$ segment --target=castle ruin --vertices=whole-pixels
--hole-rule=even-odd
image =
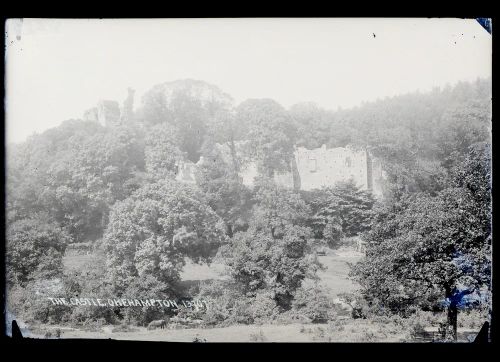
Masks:
[[[373,157],[367,149],[358,149],[350,146],[344,147],[328,148],[324,144],[321,148],[311,149],[296,146],[290,166],[290,170],[285,172],[275,172],[274,177],[276,183],[284,187],[307,191],[324,187],[333,186],[337,183],[351,179],[363,190],[371,190],[375,197],[381,198],[384,175],[380,161]],[[134,90],[129,87],[127,96],[121,108],[117,101],[101,100],[96,107],[87,110],[84,114],[84,119],[98,122],[106,127],[115,127],[122,124],[134,122],[134,113],[133,109],[134,97]],[[234,143],[234,150],[230,148],[228,144],[215,144],[227,165],[232,163],[236,160],[242,182],[245,186],[252,187],[258,174],[257,162],[248,158],[248,141],[240,141]],[[201,158],[196,164],[189,161],[178,161],[176,179],[181,182],[195,184],[195,174],[197,167],[205,161]]]
[[[100,100],[96,106],[85,111],[83,117],[84,120],[97,122],[106,127],[115,127],[126,123],[130,123],[134,121],[134,114],[133,110],[134,96],[135,91],[128,87],[128,95],[124,102],[122,108],[117,101],[109,100]]]
[[[333,186],[338,182],[353,180],[357,186],[364,190],[370,190],[378,198],[382,197],[382,188],[384,176],[380,161],[376,159],[365,149],[356,149],[349,146],[328,149],[324,144],[322,147],[310,150],[303,147],[299,147],[295,149],[289,172],[276,172],[274,176],[276,183],[284,187],[307,191],[324,187]],[[255,178],[259,175],[256,162],[245,158],[244,151],[244,141],[236,144],[236,158],[240,161],[239,174],[244,185],[252,188]],[[192,184],[196,183],[194,174],[197,166],[204,162],[203,157],[196,164],[189,162],[179,162],[176,180]],[[230,162],[231,153],[228,145],[216,144],[226,163]]]

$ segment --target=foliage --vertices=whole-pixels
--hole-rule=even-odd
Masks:
[[[253,294],[243,294],[241,287],[231,280],[211,280],[202,283],[198,297],[209,301],[209,305],[206,311],[202,315],[204,322],[208,325],[214,325],[223,326],[235,324],[259,324],[266,323],[276,318],[279,312],[276,307],[273,293],[267,290],[260,290]]]
[[[253,342],[266,342],[267,340],[267,338],[264,334],[262,330],[260,330],[259,333],[254,333],[250,334],[250,341]]]
[[[220,123],[228,119],[228,112],[233,100],[215,86],[202,81],[188,80],[180,80],[156,85],[144,95],[142,100],[143,106],[138,112],[138,116],[146,127],[164,123],[168,124],[175,133],[175,138],[178,142],[180,151],[185,152],[189,161],[198,162],[202,145],[210,130],[221,129]],[[225,138],[222,134],[221,138]]]
[[[308,230],[298,226],[286,225],[282,239],[275,239],[268,233],[253,229],[235,234],[231,244],[225,247],[222,252],[231,277],[236,283],[239,289],[244,295],[255,296],[259,290],[270,290],[273,294],[275,306],[285,310],[290,309],[295,292],[300,286],[303,280],[307,277],[313,278],[317,267],[317,261],[306,255]]]
[[[256,179],[254,191],[254,197],[256,204],[254,207],[252,219],[252,225],[259,230],[265,230],[271,234],[273,238],[280,238],[283,234],[286,225],[299,225],[304,226],[310,211],[308,206],[298,192],[278,186],[273,180],[266,177]]]
[[[169,124],[161,123],[151,127],[146,134],[145,147],[145,159],[146,171],[151,175],[158,178],[173,178],[176,172],[176,168],[179,162],[184,157],[183,153],[179,150],[175,136],[175,132]]]
[[[322,109],[314,103],[309,102],[293,104],[288,111],[291,122],[297,129],[297,138],[295,143],[297,147],[301,146],[310,149],[320,148],[324,143],[325,145],[330,142],[330,126],[331,118],[328,111]],[[347,143],[342,145],[343,146],[347,145]]]
[[[340,182],[332,187],[325,187],[321,189],[303,193],[312,211],[312,217],[309,218],[308,223],[311,227],[314,233],[316,238],[324,238],[330,246],[338,246],[339,241],[345,236],[348,237],[358,235],[370,229],[373,215],[372,209],[375,204],[375,199],[372,194],[368,191],[363,190],[355,184],[354,180],[351,179],[345,182]]]
[[[335,318],[334,312],[335,310],[333,304],[329,295],[325,292],[325,288],[319,285],[314,285],[312,286],[302,287],[298,289],[293,304],[293,308],[306,317],[313,323],[324,323]]]
[[[92,254],[93,258],[77,270],[72,271],[64,276],[63,281],[66,293],[65,298],[77,298],[81,297],[105,300],[115,298],[114,294],[110,287],[105,280],[106,269],[105,260],[102,250],[98,249]],[[89,322],[114,324],[119,318],[115,309],[91,305],[75,305],[71,307],[71,313],[69,318],[72,323],[79,325],[85,324],[90,327]]]
[[[7,280],[12,283],[23,285],[36,279],[43,279],[56,277],[62,275],[62,259],[66,246],[71,240],[70,236],[61,228],[55,223],[51,222],[46,218],[40,215],[33,218],[19,220],[7,225],[6,236],[6,260]]]
[[[8,198],[7,209],[11,221],[29,217],[34,212],[43,212],[67,230],[76,242],[99,238],[106,224],[109,207],[116,201],[124,198],[135,189],[134,183],[128,182],[136,177],[136,173],[144,169],[144,161],[140,131],[132,127],[120,127],[111,131],[91,122],[75,121],[66,121],[59,127],[34,136],[25,143],[13,148],[9,153]]]
[[[188,256],[197,262],[209,261],[217,247],[224,242],[224,228],[220,219],[207,205],[202,194],[192,187],[169,180],[165,180],[154,183],[146,184],[127,199],[116,204],[111,213],[110,222],[105,234],[105,244],[107,256],[108,278],[119,291],[123,291],[136,277],[144,275],[153,275],[161,281],[170,285],[179,280],[179,274],[185,262],[183,257]]]
[[[353,274],[361,285],[367,299],[378,298],[390,309],[397,310],[404,309],[414,305],[447,308],[449,320],[455,331],[456,337],[457,308],[467,306],[468,296],[479,294],[480,301],[484,287],[488,287],[491,280],[491,223],[489,211],[491,206],[490,154],[489,147],[477,144],[470,147],[464,159],[458,159],[450,175],[455,181],[435,196],[425,193],[408,194],[392,205],[387,205],[386,209],[380,213],[375,227],[367,236],[368,242],[367,257],[354,267]]]
[[[419,309],[434,311],[448,310],[448,324],[456,324],[457,309],[488,309],[491,288],[491,78],[474,82],[462,82],[423,94],[417,92],[367,103],[353,109],[329,111],[310,103],[297,104],[287,110],[271,99],[250,99],[233,108],[231,98],[216,87],[202,81],[187,80],[158,84],[144,95],[141,107],[125,126],[105,127],[90,121],[70,120],[7,149],[6,217],[8,304],[27,319],[49,324],[70,321],[93,328],[125,318],[138,324],[163,317],[162,312],[153,309],[50,306],[43,297],[84,295],[90,297],[153,295],[172,299],[179,291],[179,278],[186,256],[198,262],[210,261],[219,245],[226,244],[220,254],[228,264],[230,280],[203,287],[200,294],[212,297],[214,302],[204,317],[208,323],[258,323],[301,314],[323,321],[328,302],[318,290],[303,289],[304,278],[313,277],[318,262],[309,254],[308,244],[313,236],[336,248],[344,237],[357,236],[367,240],[367,257],[353,269],[353,275],[362,287],[362,297],[353,299],[355,315],[376,318],[391,312],[407,316]],[[272,175],[289,170],[295,145],[313,149],[324,144],[328,147],[356,146],[367,149],[382,162],[386,178],[383,202],[378,203],[351,181],[320,190],[300,193],[277,186]],[[67,243],[89,243],[102,237],[105,230],[105,259],[96,251],[92,262],[77,273],[62,276],[62,259]],[[259,175],[252,192],[243,186],[238,174],[239,160],[235,158],[235,141],[244,141],[245,157],[257,160]],[[173,182],[179,160],[197,162],[202,155],[195,188]],[[224,157],[216,143],[230,148],[231,158]],[[132,100],[129,96],[127,106],[130,112]],[[366,332],[365,340],[374,337]]]
[[[201,284],[200,289],[199,298],[204,299],[209,301],[209,305],[206,312],[203,317],[205,324],[210,326],[217,325],[245,324],[249,324],[253,322],[253,317],[248,309],[252,299],[245,296],[234,282],[223,280],[213,280],[209,281],[205,281]]]
[[[7,292],[7,303],[14,315],[18,315],[21,319],[31,323],[58,324],[68,322],[71,311],[71,307],[67,305],[52,305],[48,298],[66,298],[64,284],[60,278],[54,278],[52,279],[46,279],[34,280],[29,282],[23,286],[17,285],[11,286]]]
[[[251,196],[249,191],[243,184],[235,169],[230,165],[226,163],[221,153],[213,143],[206,142],[203,148],[203,162],[200,162],[196,174],[196,182],[205,196],[208,204],[221,218],[225,222],[228,236],[232,237],[235,228],[241,228],[242,220],[247,218]]]
[[[147,300],[151,299],[172,300],[176,300],[178,295],[172,286],[160,280],[154,276],[145,274],[138,277],[131,282],[122,295],[123,298],[130,299],[138,299]],[[156,307],[155,308],[144,306],[136,307],[118,307],[118,313],[129,323],[146,326],[150,322],[154,320],[164,319],[166,315],[172,314],[172,310],[168,308]]]
[[[295,129],[288,119],[288,115],[283,107],[273,100],[269,99],[249,99],[238,106],[236,110],[236,116],[238,123],[248,130],[247,138],[250,142],[248,149],[252,158],[257,161],[259,169],[262,175],[268,176],[272,176],[275,171],[289,171],[291,162],[293,155],[293,149],[295,138]]]

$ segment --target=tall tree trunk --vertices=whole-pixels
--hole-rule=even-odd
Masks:
[[[233,237],[233,229],[231,224],[227,223],[226,226],[226,231],[227,235],[231,238]]]
[[[458,309],[456,303],[451,303],[449,307],[448,306],[447,316],[447,320],[451,333],[451,335],[454,341],[457,341],[457,321]]]
[[[449,331],[454,341],[457,341],[457,322],[458,312],[457,301],[454,294],[454,288],[447,286],[445,289],[446,293],[446,297],[449,302],[447,309],[447,326],[448,324],[447,332]]]

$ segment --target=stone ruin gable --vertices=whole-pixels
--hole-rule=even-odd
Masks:
[[[120,124],[120,119],[121,115],[119,103],[117,101],[103,100],[98,103],[98,120],[107,127],[111,127],[116,126]]]
[[[359,187],[364,190],[371,190],[375,197],[382,198],[385,179],[385,175],[383,171],[381,161],[373,156],[369,150],[357,148],[351,146],[328,149],[324,144],[321,148],[311,150],[301,147],[297,148],[295,152],[295,157],[300,178],[302,190],[309,190],[316,189],[326,186],[332,186],[341,181],[346,181],[352,178]]]
[[[123,124],[129,123],[133,123],[135,121],[134,108],[134,104],[135,90],[129,87],[127,90],[127,96],[122,105],[120,108],[120,122]]]
[[[121,107],[117,101],[109,100],[100,100],[96,106],[85,111],[83,117],[84,120],[97,122],[106,127],[115,127],[125,123],[134,121],[134,113],[133,109],[134,95],[135,91],[128,87],[128,95]]]
[[[115,101],[109,100],[100,100],[97,106],[89,109],[84,112],[83,119],[85,120],[97,122],[104,126],[109,127],[116,126],[120,124],[121,113],[119,104]]]
[[[352,178],[358,186],[365,190],[370,188],[368,166],[370,162],[368,154],[365,150],[358,150],[351,147],[341,147],[329,149],[324,145],[320,148],[311,150],[301,147],[296,149],[295,154],[298,170],[300,177],[302,190],[307,190],[318,189],[324,186],[332,186],[341,181],[346,181]]]
[[[175,180],[185,183],[192,184],[196,184],[196,182],[195,173],[197,168],[197,164],[194,163],[189,161],[179,161],[176,166],[177,168],[176,173]]]
[[[248,141],[237,141],[235,145],[236,166],[239,170],[239,175],[243,184],[248,187],[253,187],[255,178],[258,176],[258,170],[256,162],[247,157],[246,147],[248,146]],[[178,162],[176,175],[175,179],[181,182],[192,184],[196,183],[195,173],[198,166],[204,162],[204,158],[202,156],[196,164],[190,161],[184,160]],[[277,172],[274,177],[277,184],[287,188],[292,188],[299,189],[298,185],[301,181],[297,180],[298,175],[297,171],[295,178],[292,172]],[[230,165],[235,161],[232,156],[231,148],[228,143],[222,144],[217,143],[216,146],[225,162]]]
[[[371,157],[372,163],[371,161],[372,169],[371,167],[372,176],[371,178],[372,182],[372,186],[371,188],[374,195],[378,198],[383,198],[383,191],[385,186],[386,176],[385,172],[383,170],[381,161],[377,158]]]

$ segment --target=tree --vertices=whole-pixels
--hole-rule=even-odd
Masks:
[[[344,235],[349,236],[353,236],[358,235],[370,229],[373,215],[372,209],[375,203],[375,199],[370,191],[363,190],[355,184],[354,180],[350,180],[338,183],[332,187],[325,187],[319,190],[305,193],[307,199],[312,211],[312,217],[310,217],[308,222],[314,232],[316,238],[325,238],[331,246],[335,245]]]
[[[255,297],[259,292],[267,291],[272,293],[272,298],[280,312],[291,308],[295,292],[306,277],[314,278],[315,272],[318,266],[317,260],[313,257],[308,255],[309,246],[308,241],[311,237],[311,230],[304,225],[309,209],[298,192],[278,186],[272,179],[261,177],[256,181],[254,192],[255,203],[248,231],[236,233],[229,244],[221,249],[221,254],[230,271],[230,275],[245,296]]]
[[[214,143],[205,142],[202,153],[204,162],[200,162],[196,172],[196,180],[197,184],[205,195],[208,205],[225,221],[228,236],[233,237],[234,228],[241,228],[246,222],[250,201],[250,192],[243,184],[237,172],[232,165],[226,163],[221,153]]]
[[[147,133],[145,143],[145,157],[146,171],[154,177],[161,178],[165,177],[174,178],[177,171],[176,168],[179,162],[184,159],[184,155],[180,150],[177,144],[175,131],[168,123],[160,123],[150,128]]]
[[[236,110],[236,115],[237,121],[243,128],[249,130],[246,136],[250,143],[248,146],[248,151],[252,159],[257,161],[260,172],[266,176],[272,176],[275,171],[290,171],[290,167],[294,149],[295,137],[295,128],[289,121],[287,113],[283,107],[273,100],[269,99],[250,99],[240,104]]]
[[[8,209],[11,218],[20,219],[27,217],[33,212],[43,212],[67,230],[76,242],[100,238],[106,224],[109,207],[116,201],[127,197],[136,186],[128,181],[135,179],[138,172],[144,171],[144,153],[139,130],[132,127],[122,127],[106,129],[94,122],[66,121],[59,127],[49,130],[14,149],[10,154],[8,185]]]
[[[455,165],[455,182],[436,196],[423,193],[408,194],[396,203],[388,206],[379,216],[374,228],[367,234],[368,244],[366,258],[356,265],[352,272],[357,280],[362,286],[365,297],[369,300],[378,299],[389,309],[400,311],[412,306],[430,305],[435,308],[441,306],[446,308],[451,336],[456,340],[458,308],[465,304],[468,295],[480,293],[489,288],[491,281],[491,223],[489,210],[491,206],[490,152],[487,147],[476,145],[470,148],[465,162]]]
[[[7,211],[12,221],[29,217],[35,212],[47,212],[51,215],[50,209],[42,197],[44,190],[54,178],[61,185],[68,182],[69,174],[65,171],[70,164],[75,149],[86,139],[104,130],[98,123],[76,120],[69,120],[64,122],[58,127],[46,131],[41,134],[31,136],[23,143],[7,146],[7,177],[6,181],[7,195]],[[59,167],[53,167],[56,163]]]
[[[329,144],[329,133],[332,119],[330,115],[324,110],[319,107],[314,103],[298,103],[290,107],[289,114],[291,121],[295,126],[297,130],[297,137],[296,146],[300,147],[301,146],[310,149],[318,148],[325,144]]]
[[[158,299],[165,300],[176,300],[181,297],[172,285],[170,285],[159,279],[153,275],[147,274],[142,274],[142,275],[134,279],[127,287],[122,296],[124,299],[137,299],[139,295],[144,300]],[[153,320],[163,319],[167,315],[172,315],[172,309],[160,308],[153,308],[145,306],[140,307],[125,307],[119,308],[120,314],[122,314],[127,323],[136,323],[140,325],[146,325]]]
[[[168,123],[175,132],[175,138],[178,142],[180,150],[186,153],[188,159],[193,162],[197,162],[200,156],[201,147],[210,129],[215,130],[220,121],[227,119],[232,103],[231,97],[224,93],[217,87],[206,82],[187,79],[163,83],[155,86],[144,95],[142,100],[143,104],[137,115],[147,127],[161,123]]]
[[[9,283],[14,284],[25,285],[32,280],[41,278],[48,279],[53,278],[62,274],[62,259],[66,246],[71,240],[70,236],[58,225],[42,215],[36,215],[31,218],[19,220],[7,225],[6,236],[6,261],[7,279]]]
[[[76,241],[100,238],[106,225],[109,209],[116,201],[126,198],[132,190],[127,187],[127,181],[135,177],[136,172],[144,170],[144,152],[137,129],[123,126],[97,133],[77,144],[73,147],[67,157],[62,157],[50,166],[48,183],[41,196],[45,204],[50,207],[49,214],[56,216],[57,221],[69,229]]]
[[[252,221],[252,225],[259,229],[264,229],[271,234],[272,238],[282,238],[286,225],[295,225],[304,226],[310,211],[309,207],[301,197],[300,193],[293,190],[284,188],[276,184],[273,179],[265,177],[260,177],[255,181],[254,198],[257,204],[254,207]]]
[[[225,238],[223,222],[206,203],[202,194],[191,187],[171,180],[164,180],[145,185],[124,201],[116,203],[112,210],[104,241],[106,249],[108,272],[108,280],[113,283],[117,291],[122,292],[137,276],[152,275],[167,285],[174,285],[179,279],[179,274],[185,262],[184,258],[189,257],[196,262],[209,261]]]
[[[224,247],[221,252],[225,261],[229,268],[229,274],[239,287],[244,295],[248,297],[256,297],[259,292],[267,290],[272,292],[275,304],[281,311],[290,309],[296,291],[301,285],[303,280],[307,277],[313,278],[317,269],[317,261],[307,256],[307,240],[310,236],[309,229],[288,224],[285,228],[281,239],[275,239],[268,231],[252,228],[245,232],[236,233],[231,243]]]

